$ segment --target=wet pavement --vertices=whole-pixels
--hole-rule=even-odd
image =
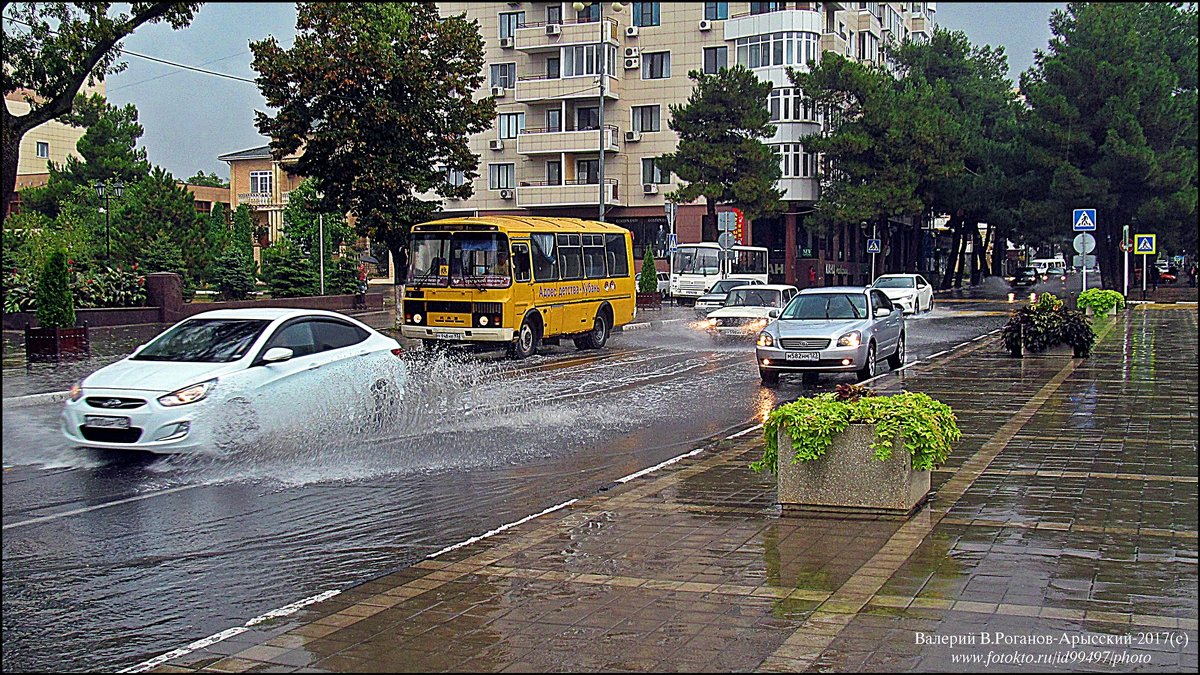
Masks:
[[[428,556],[411,566],[342,591],[311,597],[307,606],[261,617],[143,664],[154,672],[380,671],[819,671],[1193,671],[1197,663],[1197,314],[1194,306],[1147,304],[1096,322],[1099,341],[1090,360],[1048,355],[1010,359],[994,334],[872,382],[878,391],[922,391],[953,406],[963,435],[946,466],[934,472],[932,503],[905,522],[781,517],[772,478],[746,468],[762,452],[761,432],[730,434],[656,471],[618,481],[601,491]]]

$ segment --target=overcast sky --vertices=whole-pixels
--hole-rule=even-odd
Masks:
[[[116,105],[135,104],[145,131],[140,144],[148,150],[149,160],[184,180],[200,170],[228,178],[228,165],[216,158],[222,154],[264,145],[269,141],[255,131],[253,110],[268,110],[254,83],[186,70],[127,55],[128,68],[107,82],[109,99]],[[285,48],[291,45],[294,37],[296,12],[294,3],[208,3],[202,6],[191,26],[177,32],[164,25],[144,26],[123,42],[128,51],[253,81],[249,43],[273,34]],[[1064,3],[937,3],[937,21],[944,28],[964,31],[973,43],[1005,47],[1013,81],[1033,64],[1033,49],[1045,49],[1050,37],[1048,19],[1052,9],[1065,7]]]

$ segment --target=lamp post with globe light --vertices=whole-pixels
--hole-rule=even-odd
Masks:
[[[600,31],[600,40],[598,45],[597,58],[599,62],[599,102],[598,119],[600,144],[599,149],[598,175],[599,183],[599,219],[602,223],[605,219],[606,186],[605,181],[605,127],[604,123],[605,101],[605,93],[607,74],[607,60],[608,54],[606,38],[606,27],[604,21],[604,2],[582,2],[578,1],[573,3],[572,7],[578,13],[589,7],[594,5],[598,7],[598,19]],[[610,9],[616,13],[623,11],[625,4],[618,2],[613,2]]]
[[[124,184],[118,179],[110,184],[106,181],[96,183],[94,186],[98,197],[104,202],[106,245],[106,260],[111,259],[110,232],[110,207],[111,199],[115,197],[119,199],[122,196]]]

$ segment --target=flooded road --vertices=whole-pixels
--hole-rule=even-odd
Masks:
[[[855,380],[853,375],[823,376],[815,386],[787,376],[776,390],[761,387],[749,343],[717,346],[685,321],[617,335],[601,352],[577,352],[571,347],[551,348],[548,354],[517,363],[489,355],[408,353],[403,414],[386,428],[363,434],[340,418],[310,419],[226,457],[146,457],[68,449],[57,433],[60,403],[3,407],[3,670],[118,670],[321,591],[346,587],[411,564],[439,550],[573,498],[589,495],[621,478],[751,426],[779,402]],[[991,303],[940,303],[932,313],[907,320],[909,360],[923,359],[1002,326],[1007,305]],[[37,381],[13,377],[20,390],[10,393],[6,370],[5,397],[64,388],[77,376],[78,364],[56,383],[54,372],[36,373]],[[111,359],[84,367],[83,375]]]

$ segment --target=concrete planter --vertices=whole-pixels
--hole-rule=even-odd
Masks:
[[[832,515],[846,517],[906,518],[916,512],[926,501],[930,487],[930,471],[913,471],[910,456],[897,436],[892,455],[886,463],[876,459],[870,445],[875,439],[875,425],[853,424],[834,438],[831,446],[819,460],[792,463],[793,452],[790,438],[785,429],[778,430],[778,500],[785,514],[798,515]]]

